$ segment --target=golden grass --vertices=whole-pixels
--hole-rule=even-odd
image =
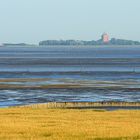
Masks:
[[[140,111],[114,111],[108,112],[110,111],[96,110],[86,110],[52,109],[48,109],[44,106],[39,107],[39,104],[38,107],[24,107],[14,108],[0,109],[0,140],[140,140]]]

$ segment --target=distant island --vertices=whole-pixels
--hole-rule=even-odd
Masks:
[[[30,44],[22,43],[5,43],[1,45],[6,46],[26,46]]]
[[[80,40],[48,40],[40,41],[39,44],[39,46],[63,46],[63,45],[70,46],[88,46],[92,45],[90,46],[101,45],[140,45],[140,42],[138,41],[128,40],[124,39],[120,39],[112,38],[110,39],[109,35],[106,33],[104,33],[101,37],[100,39],[95,41],[95,40],[88,41]],[[30,47],[28,46],[34,47],[36,46],[37,48],[38,45],[34,44],[20,43],[2,43],[1,45],[0,43],[0,47],[8,47],[10,46],[17,47],[21,46],[19,47]]]
[[[4,44],[0,44],[0,47],[9,47],[10,46],[17,47],[21,46],[22,47],[35,46],[37,46],[33,44],[19,43],[2,43]]]
[[[89,41],[77,40],[47,40],[41,41],[39,42],[39,46],[46,45],[140,45],[140,42],[138,41],[129,40],[121,39],[111,38],[113,39],[109,40],[109,36],[108,34],[104,33],[101,38],[102,39],[96,40],[98,41],[93,40]]]

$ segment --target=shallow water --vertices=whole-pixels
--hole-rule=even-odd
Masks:
[[[49,47],[44,47],[4,47],[0,48],[0,84],[1,86],[6,85],[36,86],[49,85],[80,84],[81,88],[65,88],[65,87],[57,89],[56,88],[50,89],[13,89],[1,88],[0,93],[0,107],[10,106],[30,104],[37,103],[43,103],[53,101],[57,102],[74,101],[86,101],[90,102],[103,101],[117,101],[140,102],[140,46],[104,46],[76,47],[62,46],[64,47],[56,46]],[[38,80],[34,81],[28,81],[28,79],[42,79],[42,81]],[[1,81],[4,79],[11,79],[11,81]],[[19,81],[24,78],[26,81]],[[14,79],[20,79],[15,81]]]

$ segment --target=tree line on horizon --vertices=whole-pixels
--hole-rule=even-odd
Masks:
[[[105,43],[102,41],[102,39],[96,41],[94,40],[89,41],[77,40],[48,40],[40,41],[39,43],[40,47],[42,45],[140,45],[140,42],[138,41],[128,40],[122,39],[118,39],[112,38],[109,42]]]

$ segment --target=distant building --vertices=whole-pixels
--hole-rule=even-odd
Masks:
[[[109,43],[109,35],[106,33],[105,32],[102,36],[102,42],[105,43]]]

